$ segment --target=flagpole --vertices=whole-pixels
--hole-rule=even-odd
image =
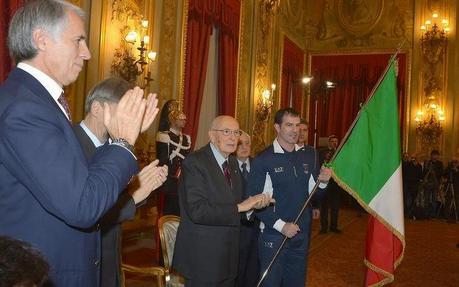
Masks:
[[[385,76],[389,70],[392,63],[393,63],[400,52],[406,40],[404,39],[399,45],[394,53],[389,60],[389,62],[385,69],[383,73],[378,80],[377,84],[373,88],[369,96],[362,107],[359,111],[356,117],[340,143],[338,147],[333,154],[333,155],[329,162],[333,162],[335,158],[348,138],[351,132],[355,126],[359,118],[360,114],[362,110],[372,98],[376,90],[380,85]],[[256,286],[259,287],[267,275],[277,257],[287,241],[288,237],[284,235],[283,241],[281,243],[266,269],[263,273]],[[318,179],[313,188],[294,221],[293,224],[297,224],[297,223],[307,207],[313,196],[316,192],[320,183]]]

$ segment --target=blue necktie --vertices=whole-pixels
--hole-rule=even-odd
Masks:
[[[244,164],[243,162],[241,166],[242,172],[242,174],[245,181],[247,181],[249,172],[248,172],[247,168],[247,164],[245,161]]]

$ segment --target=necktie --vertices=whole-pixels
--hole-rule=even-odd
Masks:
[[[67,99],[65,97],[63,92],[62,92],[58,99],[59,104],[61,104],[61,105],[64,109],[70,122],[72,121],[69,107]]]
[[[242,173],[243,177],[245,181],[247,181],[248,175],[249,173],[247,169],[247,163],[245,162],[241,165]]]
[[[222,165],[223,172],[226,179],[230,187],[232,188],[232,185],[230,173],[228,163],[226,160]]]

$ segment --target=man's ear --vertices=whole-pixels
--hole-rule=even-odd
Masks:
[[[208,131],[208,135],[211,143],[214,143],[216,139],[215,138],[215,132],[213,131]]]
[[[49,33],[44,30],[40,28],[38,28],[34,30],[32,34],[32,38],[33,42],[38,50],[42,51],[46,51],[49,38]]]
[[[280,131],[280,125],[276,123],[275,122],[274,127],[277,133],[281,132]]]
[[[90,112],[93,116],[103,116],[104,111],[103,113],[104,108],[103,107],[103,103],[102,103],[98,101],[93,101],[91,105]]]

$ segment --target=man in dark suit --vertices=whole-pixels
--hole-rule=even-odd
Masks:
[[[342,191],[338,184],[331,178],[326,189],[324,197],[321,202],[320,209],[321,234],[327,233],[328,231],[339,234],[341,231],[338,227],[338,222],[340,199],[340,195]],[[321,164],[329,162],[338,147],[339,141],[337,135],[330,135],[328,139],[329,143],[328,147],[321,150],[320,153],[321,160]],[[329,218],[329,209],[330,211],[330,226],[328,220]]]
[[[167,166],[157,167],[158,159],[142,169],[130,186],[133,191],[132,195],[126,191],[120,194],[117,202],[99,221],[95,228],[101,231],[101,287],[115,287],[120,286],[119,268],[121,263],[120,256],[120,252],[121,222],[134,218],[137,205],[141,205],[154,189],[158,188],[166,179],[168,170]],[[78,124],[74,126],[75,135],[81,144],[84,152],[89,162],[94,155],[97,148],[102,148],[107,141],[109,136],[104,124],[103,113],[104,108],[103,103],[109,103],[111,105],[117,106],[121,98],[132,87],[126,80],[115,78],[108,78],[98,84],[91,90],[86,99],[85,106],[86,115],[84,120]]]
[[[238,270],[240,212],[245,217],[245,212],[255,208],[262,208],[269,204],[272,198],[263,194],[251,197],[241,202],[243,185],[236,159],[231,154],[236,150],[238,139],[241,133],[237,120],[229,116],[219,116],[213,120],[209,133],[210,143],[197,151],[191,154],[183,161],[181,177],[179,181],[179,195],[181,219],[177,234],[173,262],[173,267],[185,277],[187,287],[226,286],[234,286]]]
[[[252,213],[247,216],[241,218],[240,238],[239,257],[239,264],[237,282],[239,287],[251,287],[256,286],[259,276],[258,243],[259,225],[259,221]],[[251,149],[251,138],[246,132],[242,132],[239,141],[236,153],[238,164],[243,180],[244,186],[243,199],[249,198],[245,187],[250,171],[250,166],[252,158],[250,157]]]
[[[157,113],[155,96],[149,96],[148,100],[143,99],[143,91],[137,88],[132,90],[123,97],[115,111],[105,104],[105,125],[113,139],[112,143],[94,155],[89,164],[72,129],[68,104],[62,95],[63,87],[75,81],[90,53],[85,42],[86,34],[84,28],[83,13],[81,9],[64,1],[50,0],[27,1],[27,3],[14,16],[10,26],[8,41],[10,51],[18,66],[11,73],[0,89],[0,234],[5,235],[28,242],[43,253],[51,268],[49,286],[99,286],[99,232],[86,232],[82,229],[92,227],[103,214],[116,202],[118,195],[126,186],[132,176],[138,172],[137,162],[130,149],[136,140],[142,125],[149,126]]]

